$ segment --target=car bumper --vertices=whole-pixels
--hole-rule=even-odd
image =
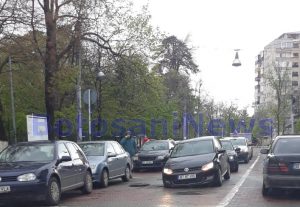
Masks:
[[[10,187],[10,191],[8,192],[4,192],[0,193],[0,200],[5,200],[14,198],[18,199],[33,200],[40,200],[45,199],[46,194],[47,190],[47,186],[46,183],[38,182],[23,182],[25,183],[17,182],[8,182],[6,183],[1,183],[0,188],[4,186],[8,186]]]
[[[274,188],[291,189],[300,189],[300,176],[294,175],[270,175],[264,174],[264,183],[267,188]]]
[[[151,162],[153,163],[149,163],[148,161],[147,165],[144,161],[137,160],[139,161],[133,161],[133,169],[148,169],[163,168],[165,164],[166,160],[155,160]]]
[[[185,186],[200,185],[210,183],[214,181],[214,177],[216,173],[216,170],[213,169],[205,172],[201,171],[184,173],[174,173],[171,175],[164,174],[162,175],[164,183],[171,186]],[[179,179],[179,176],[182,175],[186,175],[188,174],[196,174],[196,178],[190,179]]]

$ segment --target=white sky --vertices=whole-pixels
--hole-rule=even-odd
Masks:
[[[149,3],[149,9],[152,16],[152,24],[168,34],[177,36],[180,39],[184,40],[187,35],[190,34],[190,45],[195,47],[194,57],[202,73],[191,78],[195,81],[200,77],[203,81],[204,90],[217,101],[237,104],[240,108],[249,107],[249,112],[252,112],[251,107],[254,100],[255,72],[255,58],[263,49],[268,44],[283,33],[290,32],[300,31],[300,0],[134,0],[135,4]],[[235,54],[234,49],[241,49],[239,54],[242,65],[241,67],[235,67],[231,66]]]

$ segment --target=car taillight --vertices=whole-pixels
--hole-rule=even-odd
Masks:
[[[288,166],[284,163],[269,163],[268,166],[268,173],[274,174],[281,173],[287,173],[289,171]]]

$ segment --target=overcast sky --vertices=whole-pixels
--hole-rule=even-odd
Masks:
[[[217,101],[237,104],[240,108],[247,107],[251,110],[252,103],[254,102],[255,70],[255,58],[264,47],[283,33],[290,32],[300,31],[300,0],[134,0],[135,4],[139,5],[148,2],[153,26],[157,26],[163,31],[170,35],[174,35],[183,40],[189,33],[190,37],[190,44],[196,48],[194,52],[194,57],[201,71],[199,75],[191,77],[195,83],[200,77],[203,81],[204,90]],[[240,49],[239,55],[242,65],[241,67],[235,67],[231,66],[235,54],[234,49]]]

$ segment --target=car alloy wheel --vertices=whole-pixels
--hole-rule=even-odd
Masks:
[[[60,200],[61,192],[60,186],[58,181],[55,177],[51,177],[49,181],[47,193],[46,198],[46,203],[49,205],[56,205],[58,204]]]
[[[108,186],[108,182],[109,178],[108,173],[106,169],[105,168],[102,172],[100,179],[100,183],[101,181],[100,186],[103,187],[107,187]]]
[[[82,192],[85,194],[90,194],[92,192],[93,186],[91,173],[88,171],[87,171],[84,182],[84,187],[83,185]]]
[[[128,182],[130,179],[130,172],[131,174],[129,166],[127,165],[125,169],[124,176],[122,176],[122,181],[124,182]]]

